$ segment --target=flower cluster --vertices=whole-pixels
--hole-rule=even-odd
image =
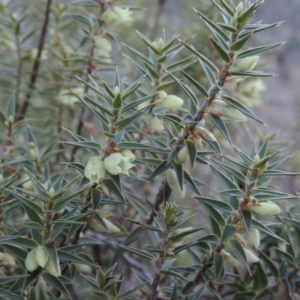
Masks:
[[[27,269],[29,272],[33,272],[35,270],[39,267],[40,267],[44,268],[47,272],[56,277],[60,276],[61,274],[59,264],[55,267],[46,250],[44,246],[40,245],[35,249],[33,250],[28,253],[25,261],[25,265]]]
[[[116,175],[121,174],[129,175],[128,170],[134,166],[131,162],[135,159],[135,156],[130,150],[126,149],[117,153],[113,153],[108,156],[103,160],[100,156],[95,156],[90,158],[85,168],[85,177],[89,179],[91,183],[99,183],[99,180],[105,177],[106,171],[112,175]]]

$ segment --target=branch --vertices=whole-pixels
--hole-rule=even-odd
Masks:
[[[37,55],[34,62],[31,75],[28,92],[26,93],[25,100],[20,108],[20,109],[17,115],[17,121],[24,119],[25,115],[31,99],[33,90],[34,90],[37,78],[38,72],[39,72],[41,55],[43,50],[46,37],[47,33],[47,31],[51,9],[52,0],[47,0],[46,8],[44,16],[44,22],[42,28],[40,37],[39,42]]]

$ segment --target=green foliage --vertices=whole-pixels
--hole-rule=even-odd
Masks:
[[[143,10],[146,2],[136,1],[137,6],[130,8],[126,2],[100,0],[66,1],[45,1],[38,4],[36,13],[23,9],[27,5],[11,0],[0,3],[2,40],[1,53],[3,70],[1,74],[3,110],[0,114],[2,149],[0,175],[0,299],[169,299],[194,300],[209,297],[232,299],[266,299],[293,295],[299,288],[299,251],[300,229],[299,212],[294,202],[300,196],[281,191],[276,184],[276,177],[299,175],[278,168],[289,158],[282,158],[273,136],[238,140],[235,134],[240,130],[254,131],[252,123],[240,128],[240,123],[252,118],[260,132],[265,122],[251,110],[251,92],[255,98],[263,89],[262,77],[274,76],[256,68],[261,54],[283,44],[279,43],[252,47],[247,44],[259,32],[281,24],[250,23],[262,1],[211,1],[211,5],[193,11],[188,3],[188,17],[197,16],[199,26],[206,25],[204,35],[211,34],[205,47],[192,37],[163,31],[155,40],[140,32],[135,33],[135,16],[156,18]],[[164,1],[155,1],[159,12]],[[229,85],[239,85],[234,92]],[[132,42],[129,37],[134,35],[137,42]]]

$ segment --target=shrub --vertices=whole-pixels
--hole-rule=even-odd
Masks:
[[[135,16],[153,17],[143,10],[144,1],[138,9],[116,1],[90,0],[64,2],[48,0],[37,4],[35,12],[24,12],[14,0],[1,2],[2,57],[5,61],[1,79],[5,86],[1,94],[6,100],[6,108],[1,112],[3,152],[0,173],[0,241],[1,299],[191,299],[291,299],[299,290],[299,253],[300,225],[297,206],[294,201],[299,196],[283,192],[277,184],[276,177],[299,175],[279,169],[287,160],[276,146],[274,136],[256,137],[253,123],[242,123],[251,119],[257,122],[257,130],[262,132],[263,121],[248,108],[258,104],[259,93],[264,89],[262,78],[274,75],[260,70],[260,55],[282,43],[251,46],[249,39],[255,40],[256,33],[276,27],[281,23],[266,24],[250,21],[263,1],[212,1],[210,8],[206,5],[193,12],[187,1],[189,16],[198,15],[203,40],[209,31],[210,37],[204,44],[189,36],[169,35],[170,28],[154,40],[139,32],[135,33]],[[158,17],[165,1],[158,1]],[[124,45],[121,53],[120,40],[130,42]],[[246,130],[251,138],[241,138]],[[158,22],[151,32],[156,35]]]

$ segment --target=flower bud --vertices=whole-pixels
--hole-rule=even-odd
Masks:
[[[54,189],[52,186],[48,192],[49,197],[51,198],[56,194]]]
[[[159,52],[163,49],[164,45],[164,42],[162,38],[160,38],[160,39],[154,42],[153,41],[153,45]]]
[[[36,260],[36,251],[35,249],[31,251],[27,254],[27,256],[25,260],[25,264],[26,268],[29,272],[33,272],[35,270],[39,267],[39,265]]]
[[[107,23],[114,25],[116,25],[129,22],[132,20],[131,15],[132,14],[129,8],[123,8],[116,6],[112,6],[114,7],[108,7],[105,11],[101,17],[101,20]]]
[[[245,72],[249,71],[254,68],[258,61],[260,57],[258,56],[250,56],[248,57],[236,60],[232,68],[231,69],[232,72]]]
[[[205,128],[196,126],[195,128],[195,132],[201,137],[203,137],[203,138],[213,142],[217,141],[216,140],[216,138],[213,133],[212,133],[206,129]]]
[[[279,206],[273,202],[269,201],[262,202],[258,202],[256,199],[252,198],[245,207],[245,209],[250,210],[250,211],[259,215],[264,216],[278,214],[282,211],[281,210]]]
[[[89,179],[91,183],[99,183],[99,180],[105,177],[105,169],[104,164],[101,157],[99,156],[95,156],[90,158],[85,168],[85,177]]]
[[[112,50],[112,46],[109,40],[99,35],[97,36],[95,36],[94,39],[95,45],[96,47],[108,52],[110,52]]]
[[[285,252],[286,252],[287,248],[286,250],[286,242],[282,241],[278,241],[277,244],[277,248],[282,251]]]
[[[58,271],[56,270],[54,265],[51,260],[50,258],[44,268],[48,273],[49,273],[54,276],[57,277],[61,276],[60,266],[58,264]]]
[[[238,261],[228,252],[224,250],[221,250],[220,254],[223,256],[225,262],[229,262],[233,267],[238,267]]]
[[[173,224],[177,222],[178,205],[173,202],[167,202],[166,205],[164,213],[164,219],[166,223],[168,223]]]
[[[104,159],[104,166],[105,168],[110,174],[115,175],[122,174],[129,175],[128,171],[131,168],[135,166],[129,162],[129,157],[124,156],[120,153],[113,153]]]
[[[251,251],[248,249],[244,247],[243,248],[244,252],[247,259],[248,263],[254,263],[259,262],[259,258]]]
[[[175,161],[178,164],[184,164],[189,158],[189,154],[186,146],[184,146],[178,153],[176,158]]]
[[[154,116],[155,117],[150,116],[148,117],[144,118],[144,119],[150,129],[155,132],[160,133],[165,131],[165,129],[163,123],[158,117]]]
[[[176,173],[173,169],[168,169],[168,170],[166,173],[166,177],[167,181],[171,188],[180,198],[184,198],[185,194],[185,188],[183,184],[183,189],[181,189]]]
[[[166,97],[161,100],[161,106],[167,109],[171,110],[175,110],[182,106],[184,103],[184,101],[180,98],[174,95],[167,95]]]
[[[23,180],[22,186],[25,190],[32,191],[34,191],[34,187],[32,182],[28,174],[26,174],[22,176],[22,182]]]
[[[247,121],[247,120],[246,116],[236,109],[229,105],[225,102],[223,100],[215,99],[214,101],[213,99],[212,105],[204,110],[207,112],[216,115],[220,117],[225,117],[231,120],[233,120],[239,122],[243,122]]]
[[[105,224],[106,226],[106,228],[102,225],[94,220],[91,216],[88,216],[86,219],[87,222],[90,227],[96,231],[102,233],[116,233],[120,232],[120,229],[115,225],[111,222],[105,218],[102,218],[102,220]]]
[[[243,12],[243,6],[242,2],[238,2],[240,3],[236,6],[236,12],[239,14],[237,15],[241,15]]]
[[[137,157],[128,149],[125,149],[120,152],[123,156],[124,157],[128,157],[130,163],[131,162]]]
[[[39,245],[36,250],[36,261],[40,267],[41,266],[43,269],[47,263],[49,259],[48,253],[46,251],[44,247],[45,246]]]

